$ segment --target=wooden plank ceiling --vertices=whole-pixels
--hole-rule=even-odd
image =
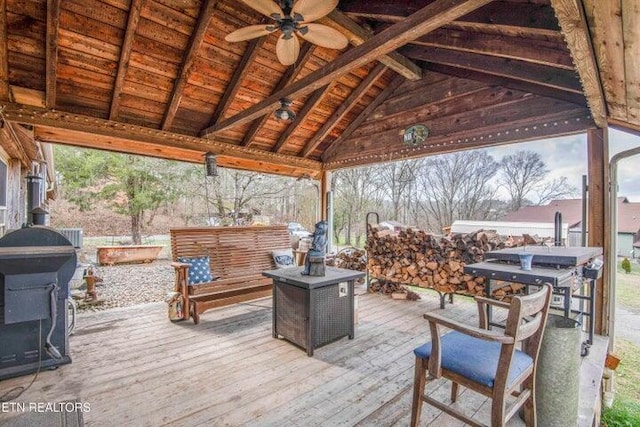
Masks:
[[[238,0],[0,0],[0,98],[5,118],[31,127],[39,140],[198,162],[207,150],[219,155],[219,165],[289,175],[318,177],[323,170],[578,132],[606,123],[607,117],[638,126],[638,62],[637,7],[623,0],[630,12],[622,17],[628,30],[608,35],[602,30],[614,24],[621,28],[619,10],[595,0],[586,0],[584,13],[579,0],[395,0],[341,0],[337,9],[319,21],[344,33],[351,43],[343,52],[303,43],[297,63],[288,67],[279,64],[275,54],[276,34],[241,43],[226,42],[223,36],[239,28],[269,20]],[[401,131],[415,124],[427,125],[431,136],[421,146],[404,146]],[[291,122],[277,120],[272,113],[284,96],[291,98],[297,117]],[[580,36],[595,30],[593,48],[598,55],[594,61],[590,43],[580,43]],[[610,36],[626,45],[609,52]],[[604,69],[604,91],[599,84]],[[634,80],[625,82],[624,72]]]

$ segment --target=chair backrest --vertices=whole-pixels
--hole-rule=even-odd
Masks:
[[[505,328],[505,335],[513,337],[517,343],[527,339],[527,344],[524,350],[531,356],[535,358],[537,354],[546,322],[552,293],[552,286],[546,283],[539,291],[529,295],[514,297],[510,306]]]
[[[503,344],[501,351],[494,385],[494,389],[505,390],[508,380],[512,359],[518,343],[523,341],[522,350],[533,358],[533,374],[535,374],[535,367],[546,322],[553,288],[550,284],[545,284],[540,291],[529,295],[514,297],[510,305],[505,328],[505,335],[515,338],[515,344]]]

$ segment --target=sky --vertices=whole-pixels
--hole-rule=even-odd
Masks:
[[[538,152],[549,170],[548,179],[559,178],[563,176],[567,177],[569,184],[573,185],[578,191],[575,197],[580,197],[582,185],[582,175],[587,174],[587,155],[586,134],[582,134],[501,146],[485,150],[498,161],[504,156],[523,150]],[[626,196],[632,202],[640,202],[640,154],[620,161],[618,168],[619,196]],[[640,137],[624,132],[609,128],[609,151],[610,157],[619,152],[634,148],[640,147]]]

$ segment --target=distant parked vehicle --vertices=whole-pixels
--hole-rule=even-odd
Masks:
[[[292,223],[288,223],[288,230],[290,235],[299,237],[300,238],[310,237],[313,233],[308,232],[302,225],[296,222],[290,222]]]

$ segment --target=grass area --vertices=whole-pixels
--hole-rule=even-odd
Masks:
[[[640,309],[640,265],[634,262],[630,264],[632,269],[630,273],[625,273],[621,267],[619,261],[616,278],[616,289],[617,303],[621,304],[625,307],[630,308],[635,308]]]
[[[640,426],[640,347],[625,339],[617,338],[615,351],[622,359],[615,376],[616,380],[616,396],[612,407],[604,409],[602,415],[602,425],[609,427],[631,427]],[[623,271],[619,261],[616,278],[616,289],[617,303],[627,308],[633,308],[640,309],[640,264],[631,262],[632,271],[628,274]]]
[[[609,427],[629,427],[640,426],[640,347],[629,341],[622,339],[617,339],[616,352],[622,359],[620,364],[616,372],[616,395],[613,407],[604,409],[602,415],[602,425]]]

